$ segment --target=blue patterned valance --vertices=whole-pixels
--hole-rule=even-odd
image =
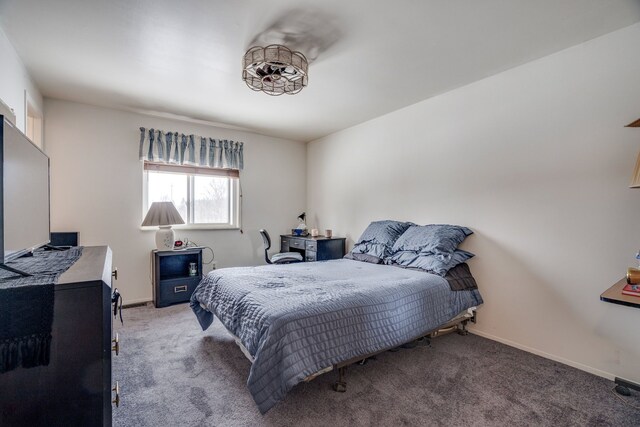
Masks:
[[[144,127],[140,127],[139,159],[144,161],[193,166],[240,170],[244,169],[243,152],[244,143],[225,140],[220,140],[175,132],[165,132],[161,130],[151,129],[146,130]]]

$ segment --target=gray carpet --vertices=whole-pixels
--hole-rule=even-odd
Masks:
[[[629,406],[612,393],[613,382],[572,368],[474,335],[462,336],[451,334],[434,339],[431,345],[384,353],[365,365],[347,369],[347,393],[337,393],[329,390],[337,374],[330,373],[294,388],[285,399],[264,416],[260,415],[246,387],[250,364],[218,321],[207,332],[202,332],[187,303],[162,309],[144,306],[124,310],[125,326],[115,325],[121,339],[121,354],[114,358],[113,379],[120,381],[122,402],[120,408],[114,409],[114,426],[220,426],[405,425],[455,426],[514,425],[582,426],[587,425],[640,426],[640,411]],[[630,405],[640,406],[640,393],[634,391],[631,397],[623,398]]]

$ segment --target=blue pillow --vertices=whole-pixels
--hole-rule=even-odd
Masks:
[[[402,251],[409,251],[419,253],[426,255],[443,255],[452,254],[467,236],[471,235],[473,231],[466,227],[442,224],[433,224],[423,226],[413,225],[406,230],[397,240],[393,246],[392,251],[393,254]]]
[[[375,264],[379,264],[383,263],[383,259],[380,258],[375,256],[370,255],[366,253],[354,253],[348,252],[344,257],[344,258],[354,260],[372,263]]]
[[[352,259],[358,259],[363,261],[379,263],[391,254],[395,242],[409,227],[413,225],[412,223],[389,220],[374,221],[366,228],[350,252]],[[367,257],[358,256],[358,254],[366,254]]]
[[[417,269],[427,272],[439,275],[444,277],[449,270],[475,256],[474,254],[463,250],[457,249],[452,254],[442,255],[435,255],[431,254],[427,255],[410,251],[404,251],[398,252],[388,259],[387,264],[396,265],[404,268]]]

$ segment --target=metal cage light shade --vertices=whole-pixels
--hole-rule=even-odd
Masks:
[[[270,45],[265,47],[256,46],[249,49],[243,57],[243,68],[242,77],[248,87],[255,91],[262,91],[270,95],[277,96],[284,94],[297,94],[308,84],[308,61],[302,53],[293,51],[282,45]]]

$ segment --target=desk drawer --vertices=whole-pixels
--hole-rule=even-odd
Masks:
[[[302,239],[292,238],[290,239],[289,240],[289,244],[290,248],[305,249],[305,241]]]
[[[311,240],[307,240],[305,243],[306,247],[306,251],[317,251],[317,241]]]
[[[305,257],[305,261],[309,262],[316,261],[317,259],[317,253],[314,251],[306,250]]]

